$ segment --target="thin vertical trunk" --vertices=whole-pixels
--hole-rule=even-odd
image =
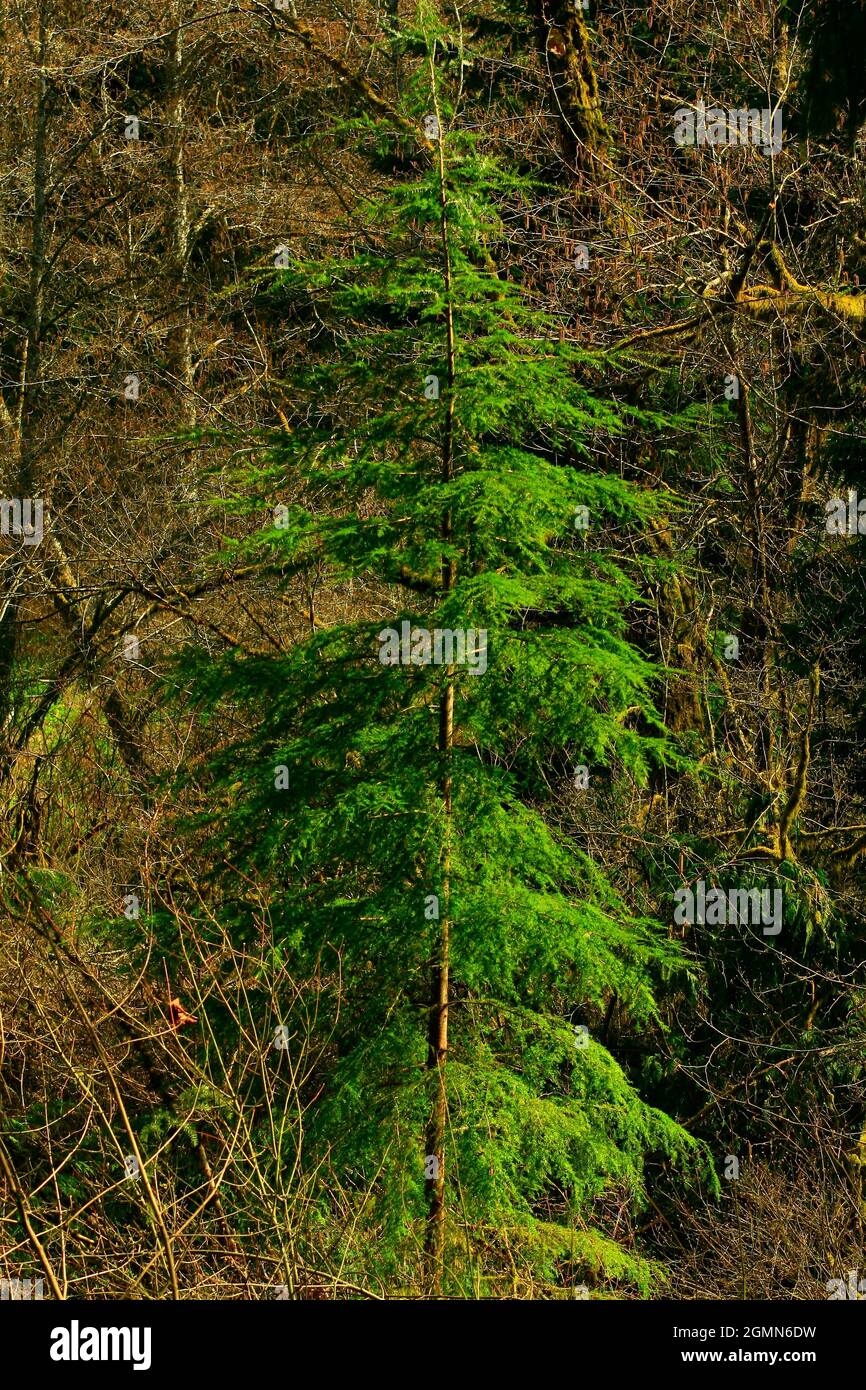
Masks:
[[[753,434],[748,384],[738,376],[739,388],[737,411],[745,463],[745,488],[752,520],[752,567],[755,604],[759,603],[765,626],[762,642],[762,667],[761,682],[763,698],[760,714],[759,738],[756,755],[758,769],[766,771],[770,789],[774,792],[781,791],[784,785],[784,754],[779,766],[776,724],[782,726],[779,707],[780,688],[776,679],[774,653],[777,636],[773,599],[769,585],[766,525]]]
[[[26,331],[22,347],[18,402],[14,421],[4,402],[1,411],[4,430],[8,437],[8,455],[15,473],[15,494],[22,502],[34,494],[33,451],[31,423],[40,389],[42,324],[46,268],[46,232],[48,133],[49,114],[47,65],[48,49],[47,0],[43,0],[38,17],[38,48],[33,137],[33,195]],[[0,611],[0,730],[5,725],[12,708],[12,686],[18,637],[20,599],[27,568],[27,551],[19,537],[18,549],[7,573],[5,600]]]
[[[177,294],[179,319],[173,334],[172,364],[181,396],[181,423],[188,429],[195,424],[196,415],[193,386],[192,340],[189,289],[190,219],[186,173],[184,35],[185,6],[176,5],[173,16],[175,26],[171,39],[169,116],[171,147],[171,269],[172,293]]]
[[[445,820],[442,890],[438,950],[432,969],[428,1037],[428,1069],[436,1074],[436,1093],[427,1134],[427,1154],[438,1160],[432,1176],[427,1179],[428,1211],[425,1251],[429,1291],[436,1296],[441,1292],[445,1242],[445,1168],[444,1147],[447,1119],[446,1067],[448,1048],[448,1029],[451,916],[450,902],[453,726],[454,720],[454,693],[453,672],[449,669],[440,704],[438,750],[441,769],[440,788]],[[439,123],[438,160],[440,196],[440,225],[445,289],[447,356],[447,388],[440,475],[445,484],[453,478],[453,441],[455,369],[455,347],[444,150],[439,107],[436,97],[435,52],[431,59],[431,83],[436,117]],[[456,561],[443,555],[441,581],[442,594],[450,593],[456,581]],[[443,519],[441,538],[446,546],[452,541],[453,528],[450,510]]]

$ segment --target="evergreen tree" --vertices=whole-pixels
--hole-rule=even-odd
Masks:
[[[506,224],[538,191],[489,156],[446,107],[436,59],[441,38],[426,24],[426,67],[410,94],[422,151],[379,199],[360,205],[348,226],[353,253],[327,264],[293,261],[259,280],[260,299],[310,333],[283,430],[253,444],[254,461],[233,479],[238,506],[271,510],[275,520],[248,545],[289,583],[318,567],[345,598],[345,609],[281,656],[188,657],[183,685],[204,706],[234,710],[247,730],[212,758],[214,805],[207,819],[220,856],[272,881],[273,952],[299,975],[330,981],[317,1007],[330,1050],[314,1081],[321,1094],[307,1116],[307,1140],[363,1192],[375,1191],[376,1260],[384,1275],[411,1279],[419,1252],[430,1291],[478,1291],[484,1269],[522,1261],[551,1278],[589,1266],[645,1281],[647,1269],[591,1227],[590,1206],[613,1187],[639,1197],[647,1153],[697,1160],[698,1148],[669,1118],[645,1104],[590,1026],[614,993],[638,1025],[654,1016],[653,976],[683,964],[658,923],[634,916],[618,889],[544,810],[551,759],[577,781],[621,773],[640,780],[668,754],[652,695],[653,668],[627,640],[628,609],[640,600],[640,575],[621,543],[657,514],[660,500],[598,466],[599,443],[635,420],[596,392],[597,365],[533,306],[529,289],[495,269]],[[240,940],[255,927],[242,884],[226,872],[220,910]],[[366,133],[381,154],[390,137]]]

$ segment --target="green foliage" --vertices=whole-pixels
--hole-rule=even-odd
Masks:
[[[451,932],[451,1007],[446,1164],[453,1279],[489,1245],[500,1251],[505,1231],[553,1278],[554,1257],[569,1250],[575,1267],[592,1259],[630,1277],[638,1270],[601,1237],[540,1223],[540,1204],[555,1190],[574,1219],[586,1222],[594,1202],[612,1188],[639,1200],[646,1153],[699,1164],[701,1151],[666,1115],[645,1105],[611,1054],[596,1040],[581,1048],[568,1018],[571,1000],[601,1007],[614,991],[637,1023],[654,1020],[653,977],[682,963],[658,923],[639,917],[577,844],[554,832],[544,811],[550,755],[601,768],[613,762],[638,783],[670,757],[651,691],[656,672],[628,640],[628,611],[641,603],[640,531],[661,514],[660,498],[603,469],[603,443],[625,429],[670,424],[597,395],[598,362],[569,341],[495,265],[507,218],[533,191],[456,130],[417,175],[356,210],[351,226],[359,250],[329,264],[294,262],[263,289],[289,322],[308,329],[307,354],[294,379],[286,429],[263,440],[231,480],[233,508],[285,509],[245,546],[291,580],[316,565],[347,596],[359,584],[378,619],[340,617],[277,657],[189,655],[181,679],[205,712],[234,711],[247,729],[211,759],[213,805],[204,817],[215,851],[272,888],[268,909],[276,966],[288,960],[296,977],[341,970],[318,1007],[331,1043],[318,1100],[306,1118],[307,1141],[362,1193],[372,1188],[382,1236],[371,1259],[394,1276],[418,1250],[425,1209],[423,1138],[437,1075],[426,1064],[430,974],[446,918]],[[486,666],[382,663],[383,630],[402,625],[486,632]],[[237,878],[216,870],[223,917],[240,937],[249,932],[253,908]],[[448,687],[454,692],[454,747],[440,744],[440,710]],[[589,530],[574,527],[578,507],[589,509]],[[453,786],[450,812],[441,790],[447,776]],[[435,374],[439,397],[424,394]]]

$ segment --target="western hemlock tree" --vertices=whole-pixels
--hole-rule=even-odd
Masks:
[[[418,93],[419,169],[354,212],[351,255],[325,264],[295,262],[262,278],[261,293],[310,336],[285,406],[285,430],[254,443],[257,461],[234,480],[239,504],[277,516],[248,546],[275,566],[286,584],[313,569],[328,578],[333,616],[281,656],[189,657],[184,684],[204,704],[240,712],[248,729],[211,759],[217,800],[209,819],[222,855],[272,881],[273,951],[301,977],[340,969],[341,983],[317,1005],[329,1045],[305,1139],[374,1201],[380,1267],[407,1280],[418,1256],[430,1291],[480,1289],[483,1263],[523,1261],[547,1273],[587,1263],[640,1278],[641,1264],[585,1226],[591,1202],[615,1185],[639,1195],[647,1151],[695,1160],[698,1147],[666,1116],[643,1103],[606,1047],[573,1021],[601,1009],[615,992],[637,1023],[653,1015],[652,976],[681,962],[659,925],[636,917],[598,866],[544,815],[551,758],[603,772],[614,765],[639,780],[667,751],[651,696],[652,668],[626,639],[626,610],[639,600],[639,575],[616,550],[614,528],[634,533],[656,513],[659,500],[593,464],[593,448],[624,426],[624,411],[590,390],[595,364],[533,306],[530,290],[496,272],[505,224],[536,191],[527,180],[499,166],[442,106],[433,36]],[[252,929],[241,883],[226,875],[225,911],[239,933]]]

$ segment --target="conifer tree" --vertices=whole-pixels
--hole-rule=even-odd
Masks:
[[[645,1267],[592,1228],[590,1206],[612,1188],[639,1197],[647,1152],[693,1162],[698,1148],[670,1119],[645,1104],[591,1027],[614,992],[637,1025],[654,1016],[653,976],[683,964],[659,924],[633,915],[621,892],[545,809],[551,760],[580,788],[590,776],[643,778],[668,752],[652,697],[653,669],[627,639],[628,610],[640,600],[640,573],[615,538],[635,534],[659,512],[659,499],[598,466],[599,443],[636,419],[597,392],[598,366],[533,305],[530,289],[496,270],[506,222],[538,193],[524,176],[497,163],[449,107],[439,61],[443,37],[429,18],[402,42],[423,43],[425,59],[405,97],[420,140],[382,196],[358,205],[348,225],[352,253],[327,263],[293,260],[259,277],[259,300],[308,332],[304,362],[284,403],[285,429],[252,442],[252,459],[231,479],[235,505],[274,516],[246,547],[273,566],[286,585],[318,568],[345,602],[288,651],[272,656],[187,657],[183,688],[206,707],[233,711],[245,731],[211,758],[214,802],[207,820],[221,861],[243,864],[275,885],[269,912],[275,958],[321,983],[318,1020],[330,1046],[317,1074],[305,1140],[373,1201],[362,1218],[380,1235],[369,1264],[410,1283],[419,1264],[429,1292],[479,1292],[494,1269],[525,1264],[552,1280],[590,1267],[645,1280]],[[239,937],[256,930],[242,883],[227,870],[220,879],[221,911]],[[394,149],[387,132],[366,129],[366,151]]]

